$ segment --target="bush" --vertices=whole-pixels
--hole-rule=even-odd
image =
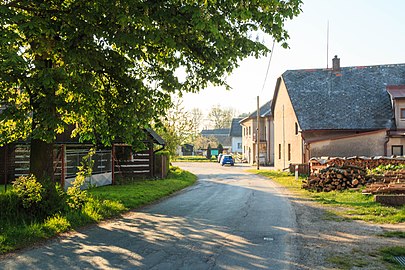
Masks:
[[[0,224],[11,224],[15,222],[13,221],[20,220],[21,220],[21,212],[25,212],[24,209],[19,210],[22,208],[21,200],[20,199],[14,191],[8,191],[5,193],[0,193],[0,203],[1,215]]]
[[[23,208],[28,208],[33,207],[38,204],[42,200],[44,191],[42,184],[38,182],[35,176],[31,175],[27,176],[22,176],[16,179],[13,183],[13,190],[22,201]]]

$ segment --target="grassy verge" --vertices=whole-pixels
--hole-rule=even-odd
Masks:
[[[177,162],[217,162],[217,160],[216,156],[211,157],[211,159],[208,159],[204,156],[178,156],[173,158],[172,161]]]
[[[382,256],[383,260],[390,264],[388,269],[390,269],[395,270],[393,269],[400,270],[405,270],[405,266],[402,266],[399,262],[395,260],[394,256],[405,256],[405,246],[401,247],[397,246],[395,247],[387,247],[380,250],[380,256]]]
[[[91,190],[90,193],[95,197],[101,200],[107,199],[117,201],[123,204],[128,209],[139,207],[157,200],[163,197],[167,196],[192,184],[197,180],[196,176],[186,171],[184,171],[178,168],[174,168],[170,173],[166,179],[156,180],[133,181],[131,183],[120,185],[99,187]]]
[[[159,180],[152,180],[134,181],[125,185],[119,186],[107,186],[91,189],[89,192],[91,195],[81,209],[74,209],[68,208],[54,215],[41,220],[35,219],[35,217],[14,219],[10,218],[0,218],[0,255],[21,248],[29,246],[42,240],[50,238],[62,232],[73,230],[82,226],[98,222],[104,219],[118,216],[129,209],[138,207],[152,202],[169,195],[192,184],[196,181],[196,176],[178,168],[171,169],[167,179]],[[1,196],[11,196],[11,190],[6,193],[1,194]],[[18,207],[16,210],[8,209],[6,210],[18,212]]]
[[[405,206],[401,207],[392,207],[384,206],[378,203],[374,202],[372,196],[364,195],[357,191],[351,191],[347,190],[343,191],[321,192],[317,193],[308,191],[301,189],[301,180],[295,180],[294,176],[287,173],[274,171],[264,171],[248,170],[251,172],[265,176],[305,197],[310,198],[318,202],[340,210],[331,210],[329,215],[335,215],[351,219],[379,223],[398,223],[405,222]]]

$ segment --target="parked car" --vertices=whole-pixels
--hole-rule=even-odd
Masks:
[[[219,154],[217,158],[217,161],[219,164],[223,155],[222,153],[220,154]]]
[[[232,156],[230,155],[223,155],[221,159],[220,163],[223,167],[226,164],[231,164],[229,165],[234,166],[234,160]]]

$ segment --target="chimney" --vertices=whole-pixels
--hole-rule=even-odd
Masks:
[[[335,56],[332,60],[332,71],[336,72],[340,71],[340,58],[336,57],[338,56],[336,54]]]

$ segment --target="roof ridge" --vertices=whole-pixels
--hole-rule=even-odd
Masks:
[[[390,67],[405,66],[405,63],[398,63],[396,64],[384,64],[374,65],[356,66],[348,66],[340,67],[341,71],[343,69],[361,69],[377,67]],[[306,69],[289,69],[284,72],[284,73],[290,71],[309,71],[307,72],[316,71],[333,71],[333,69],[331,68],[308,68]]]

